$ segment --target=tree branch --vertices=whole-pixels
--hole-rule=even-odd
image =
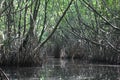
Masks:
[[[47,19],[47,6],[48,2],[49,1],[45,0],[45,5],[44,12],[44,16],[43,27],[41,33],[39,37],[39,43],[40,43],[45,30]]]
[[[113,28],[120,31],[120,28],[119,28],[116,26],[112,24],[104,17],[98,12],[88,3],[84,0],[82,1],[90,8],[98,15],[105,21],[106,21],[107,25],[108,24]]]
[[[71,0],[69,4],[65,10],[60,18],[56,24],[53,30],[50,34],[46,39],[46,40],[39,44],[38,45],[33,51],[33,52],[37,50],[37,49],[41,47],[49,40],[56,30],[57,30],[58,26],[64,17],[66,13],[70,7],[72,3],[74,0]]]

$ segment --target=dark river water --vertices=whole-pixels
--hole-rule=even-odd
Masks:
[[[11,80],[120,80],[120,66],[118,65],[110,65],[94,64],[90,64],[89,62],[89,64],[85,62],[81,62],[78,60],[74,61],[70,60],[64,60],[49,58],[46,62],[46,63],[41,66],[43,67],[16,67],[18,68],[13,67],[9,67],[3,68],[3,69],[9,78]]]

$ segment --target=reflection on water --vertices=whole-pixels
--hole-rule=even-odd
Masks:
[[[15,68],[14,67],[10,68],[5,68],[3,69],[7,74],[10,79],[11,80],[120,80],[120,66],[112,65],[105,65],[89,64],[78,61],[73,61],[75,62],[68,60],[51,59],[50,59],[41,67],[31,67],[33,68],[29,67]]]

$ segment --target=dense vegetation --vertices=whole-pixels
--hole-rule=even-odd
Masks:
[[[0,64],[3,65],[21,65],[25,66],[25,65],[29,66],[31,65],[42,64],[48,56],[53,56],[59,58],[59,57],[64,58],[78,58],[82,60],[85,60],[103,62],[109,63],[118,64],[120,63],[120,12],[120,1],[118,0],[63,0],[10,0],[1,0],[0,5],[1,3],[0,14],[0,32],[1,30],[0,37]]]

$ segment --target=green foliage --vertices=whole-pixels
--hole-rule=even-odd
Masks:
[[[48,43],[52,43],[56,44],[57,43],[63,45],[67,45],[68,41],[81,39],[90,39],[91,41],[95,41],[99,44],[99,40],[104,40],[103,44],[108,44],[107,40],[108,41],[115,45],[116,43],[111,41],[118,41],[113,39],[119,39],[120,19],[120,4],[119,6],[120,2],[119,0],[74,0],[61,22],[58,26],[56,32],[52,36]],[[21,45],[25,42],[24,39],[27,41],[30,39],[32,42],[31,38],[36,38],[37,43],[39,44],[45,41],[48,37],[53,31],[61,16],[66,9],[71,0],[24,0],[25,1],[17,0],[8,0],[10,1],[5,1],[2,7],[3,11],[0,15],[0,30],[2,31],[6,31],[5,35],[7,35],[7,39],[4,42],[5,45],[9,44],[10,46],[10,40],[15,38],[17,37],[21,40]],[[117,28],[119,30],[116,30],[116,26]],[[12,38],[13,34],[15,36]],[[38,36],[36,37],[33,36]]]

